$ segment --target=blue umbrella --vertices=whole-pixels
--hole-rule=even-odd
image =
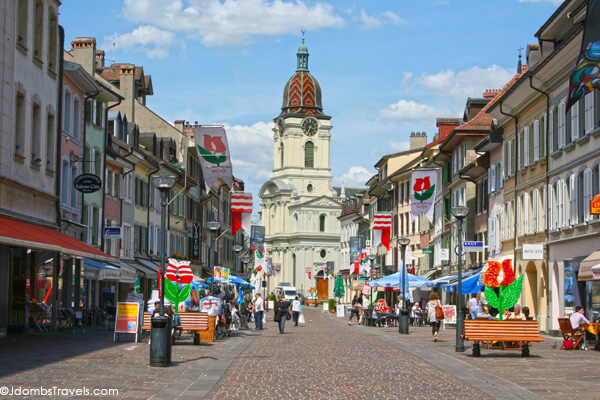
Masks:
[[[192,289],[196,290],[197,289],[205,289],[209,286],[199,281],[192,281],[191,284]]]
[[[397,288],[402,285],[401,279],[400,272],[396,272],[396,273],[377,279],[373,281],[369,282],[369,286],[374,287],[386,287]],[[413,288],[431,287],[431,281],[425,278],[408,273],[407,272],[408,282],[408,287]]]

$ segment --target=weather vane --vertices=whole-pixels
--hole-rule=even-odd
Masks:
[[[304,38],[305,30],[303,29],[301,30],[302,38],[302,44],[304,44]]]

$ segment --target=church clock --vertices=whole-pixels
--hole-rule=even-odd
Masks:
[[[313,136],[317,133],[318,129],[318,121],[314,118],[306,118],[302,123],[302,129],[305,135],[309,136]]]

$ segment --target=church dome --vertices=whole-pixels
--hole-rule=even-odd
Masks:
[[[297,54],[298,64],[296,72],[287,82],[284,88],[282,110],[281,116],[289,113],[305,115],[323,115],[323,110],[321,96],[321,89],[319,84],[315,77],[309,73],[308,66],[308,59],[309,53],[307,48],[304,44],[304,39],[302,39],[302,43],[298,50]]]

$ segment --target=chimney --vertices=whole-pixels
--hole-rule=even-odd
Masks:
[[[96,69],[103,69],[105,66],[105,52],[102,50],[96,50]]]
[[[411,132],[410,137],[410,145],[409,149],[412,150],[416,149],[423,148],[426,146],[427,142],[427,137],[425,132]]]
[[[124,98],[119,108],[126,114],[131,121],[135,121],[135,102],[136,96],[135,73],[134,75],[135,67],[133,64],[124,63],[122,64],[118,64],[119,70],[119,92]]]
[[[70,51],[74,58],[74,62],[81,65],[87,73],[88,72],[93,78],[94,74],[96,65],[96,42],[95,38],[91,37],[78,37],[71,42],[72,47]]]
[[[483,94],[483,98],[490,99],[496,96],[500,91],[499,89],[486,89]]]
[[[460,120],[457,118],[436,118],[436,125],[439,129],[439,135],[438,139],[445,139],[452,131],[454,129],[460,125]]]

